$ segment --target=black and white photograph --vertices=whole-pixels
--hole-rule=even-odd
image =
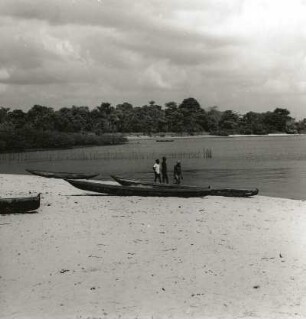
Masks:
[[[0,0],[0,319],[277,319],[306,318],[306,0]]]

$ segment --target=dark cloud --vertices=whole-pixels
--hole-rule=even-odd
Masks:
[[[275,5],[273,1],[259,0],[253,2],[242,0],[195,0],[191,2],[183,0],[144,0],[140,1],[124,0],[1,0],[0,5],[0,37],[1,43],[0,66],[0,103],[15,106],[27,106],[37,103],[57,105],[85,104],[94,105],[105,99],[118,103],[127,100],[140,105],[151,99],[162,102],[182,99],[187,96],[195,96],[205,106],[216,104],[228,108],[246,109],[245,105],[252,105],[260,109],[287,104],[300,114],[306,115],[301,106],[306,100],[306,83],[304,79],[306,65],[304,46],[306,34],[303,30],[305,5],[302,0],[292,0],[289,5],[286,0],[279,0]]]

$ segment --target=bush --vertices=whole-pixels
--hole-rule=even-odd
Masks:
[[[23,129],[7,132],[1,134],[0,147],[0,151],[20,151],[28,149],[39,149],[43,148],[47,149],[58,148],[68,148],[76,146],[112,145],[125,143],[127,139],[120,135],[98,135],[91,133],[71,133],[52,131],[46,131],[36,130],[32,128],[23,128]]]

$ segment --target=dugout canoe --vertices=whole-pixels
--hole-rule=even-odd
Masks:
[[[25,197],[7,198],[0,198],[0,214],[22,213],[26,213],[29,212],[34,211],[40,207],[40,194],[36,195],[38,196]]]
[[[257,188],[253,189],[234,189],[230,188],[216,189],[212,188],[211,190],[210,188],[210,195],[213,196],[233,197],[249,197],[257,195],[259,192],[259,190]]]
[[[155,197],[182,197],[186,198],[191,197],[203,197],[208,195],[238,197],[247,197],[255,195],[258,193],[258,189],[253,191],[245,190],[240,190],[222,189],[214,190],[207,188],[168,188],[145,186],[129,186],[111,185],[93,181],[69,180],[65,180],[75,187],[83,190],[106,194],[110,195],[121,196],[132,196]]]
[[[120,184],[124,186],[149,186],[157,188],[165,188],[188,189],[194,189],[192,190],[199,189],[210,190],[210,194],[209,195],[217,196],[234,197],[246,197],[253,196],[258,194],[258,189],[241,189],[223,188],[219,188],[221,189],[216,188],[214,189],[209,186],[209,187],[205,188],[197,186],[192,186],[177,184],[170,185],[166,184],[154,183],[143,182],[138,180],[129,179],[125,179],[117,176],[111,175],[112,178]]]
[[[153,187],[170,188],[177,188],[181,189],[184,188],[193,189],[198,188],[202,188],[204,187],[190,186],[179,184],[169,184],[153,183],[147,182],[131,179],[127,179],[113,175],[111,175],[112,178],[121,185],[126,186],[149,186]],[[207,187],[208,190],[211,187]]]
[[[66,179],[88,179],[93,178],[99,175],[98,173],[92,174],[75,173],[67,172],[56,172],[44,171],[38,170],[26,169],[26,171],[32,174],[37,175],[43,177],[49,178]]]
[[[155,197],[201,197],[209,195],[209,189],[186,189],[153,187],[144,185],[142,186],[126,186],[105,184],[100,182],[92,181],[70,180],[68,178],[67,182],[76,187],[83,190],[106,194],[110,195],[121,196],[132,196]]]

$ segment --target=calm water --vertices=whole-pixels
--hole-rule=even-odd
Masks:
[[[70,150],[38,152],[26,153],[10,157],[4,156],[0,157],[0,173],[24,173],[24,168],[31,168],[66,171],[89,172],[100,172],[98,179],[106,180],[110,174],[117,174],[122,176],[140,178],[148,181],[152,181],[153,173],[152,168],[155,158],[168,157],[168,164],[169,176],[172,177],[172,170],[176,160],[181,159],[185,184],[219,187],[254,188],[259,188],[261,195],[306,200],[306,136],[268,136],[266,137],[220,137],[186,138],[176,139],[172,142],[159,143],[154,140],[133,140],[125,145],[87,148]],[[207,148],[211,150],[212,158],[205,158]]]

